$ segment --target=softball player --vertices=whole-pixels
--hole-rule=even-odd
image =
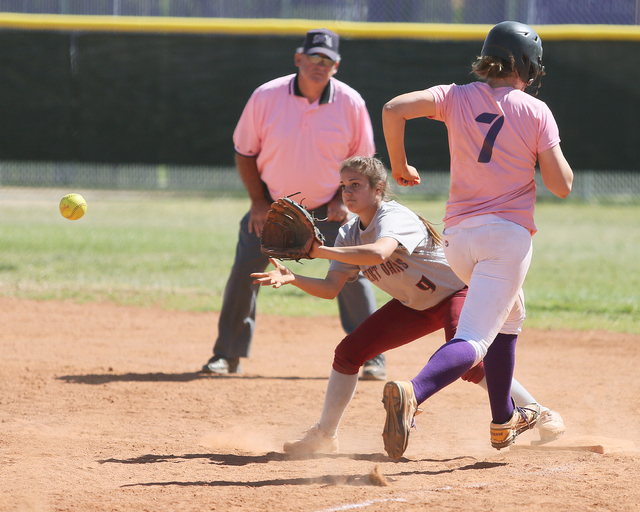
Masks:
[[[374,284],[394,298],[369,317],[337,346],[320,420],[300,440],[286,443],[283,451],[298,453],[333,452],[338,450],[337,429],[344,412],[355,391],[360,366],[372,356],[400,346],[443,328],[447,340],[453,338],[467,290],[464,284],[451,270],[442,251],[440,234],[428,223],[407,208],[394,201],[385,201],[388,186],[387,171],[378,159],[355,156],[342,163],[341,185],[344,204],[356,216],[342,227],[334,247],[314,245],[312,257],[332,260],[326,278],[320,279],[296,275],[275,260],[270,260],[276,268],[269,272],[251,274],[259,284],[276,288],[289,283],[312,295],[329,299],[334,298],[347,281],[356,279],[360,271]],[[556,437],[564,432],[564,426],[558,413],[544,409],[555,419],[539,432],[543,438]],[[523,387],[514,380],[513,386],[515,402],[525,405],[535,401]],[[481,365],[463,378],[485,385]]]
[[[510,391],[514,365],[517,336],[523,319],[520,291],[531,261],[532,237],[536,230],[533,218],[536,189],[534,178],[537,160],[544,183],[558,197],[565,198],[571,190],[573,173],[561,150],[558,127],[547,104],[524,92],[536,90],[535,83],[544,74],[541,39],[530,26],[508,20],[498,24],[486,36],[481,55],[471,68],[480,81],[464,85],[449,84],[398,96],[387,103],[383,110],[383,127],[394,179],[399,185],[412,186],[421,182],[416,169],[408,165],[404,145],[405,120],[423,117],[444,121],[448,129],[451,167],[451,186],[444,219],[443,246],[446,257],[454,272],[468,287],[468,294],[461,312],[455,338],[438,350],[420,373],[410,382],[390,382],[385,385],[384,397],[387,414],[385,433],[388,444],[398,451],[406,444],[416,405],[458,378],[483,360],[492,414],[490,433],[492,446],[498,449],[511,445],[518,434],[533,427],[539,419],[540,409],[535,403],[522,408],[513,404]]]

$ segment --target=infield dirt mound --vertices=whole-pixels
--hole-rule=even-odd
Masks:
[[[176,312],[98,304],[80,304],[0,298],[0,511],[194,511],[213,510],[316,511],[519,510],[596,510],[627,511],[640,509],[640,439],[637,365],[640,360],[640,337],[602,332],[524,331],[518,344],[516,376],[540,402],[560,412],[568,426],[567,438],[601,436],[635,443],[605,454],[575,450],[491,449],[488,438],[489,410],[485,391],[469,383],[458,381],[428,401],[401,461],[391,463],[383,453],[381,433],[384,417],[381,382],[361,382],[340,427],[340,454],[293,459],[282,453],[282,442],[298,437],[319,418],[334,347],[343,335],[337,318],[290,319],[259,314],[252,358],[243,361],[244,376],[214,377],[197,373],[210,355],[216,332],[218,314]],[[387,354],[389,380],[413,377],[443,340],[439,332]],[[536,432],[523,434],[516,443],[522,447],[537,439]]]

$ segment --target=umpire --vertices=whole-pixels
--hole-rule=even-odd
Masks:
[[[213,355],[201,370],[206,373],[218,374],[241,373],[240,357],[249,357],[255,322],[257,296],[260,286],[254,284],[250,273],[263,272],[270,262],[260,251],[260,237],[267,213],[273,200],[300,192],[296,199],[309,209],[317,219],[328,219],[317,224],[329,244],[333,245],[339,230],[349,213],[342,201],[339,174],[341,161],[353,156],[373,156],[375,151],[371,121],[364,101],[359,93],[334,77],[340,65],[339,36],[324,28],[307,31],[303,46],[296,51],[294,59],[298,72],[269,81],[256,89],[246,104],[233,135],[236,166],[251,199],[251,208],[241,221],[235,260],[225,289],[218,327],[218,337],[213,348]],[[347,283],[337,298],[343,330],[348,334],[377,309],[371,285],[361,273],[356,281]],[[384,355],[380,355],[364,364],[362,379],[386,380]]]

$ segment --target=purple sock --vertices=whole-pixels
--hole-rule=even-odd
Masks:
[[[453,339],[441,347],[435,352],[426,365],[412,381],[416,397],[417,403],[420,404],[437,392],[456,380],[471,368],[475,360],[476,354],[474,347],[469,343],[461,339]]]
[[[511,397],[511,384],[515,363],[515,349],[518,335],[506,334],[498,334],[488,350],[487,354],[483,360],[493,422],[499,424],[509,421],[513,413],[514,407]]]

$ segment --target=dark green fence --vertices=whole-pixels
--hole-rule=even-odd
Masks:
[[[160,34],[2,30],[0,36],[0,159],[7,161],[32,161],[201,166],[233,166],[232,132],[242,109],[253,89],[267,80],[295,71],[293,54],[302,36],[271,36]],[[546,73],[539,96],[550,105],[560,126],[563,148],[574,169],[609,170],[636,170],[640,168],[640,66],[640,41],[582,40],[553,40],[544,42]],[[343,60],[337,77],[357,89],[367,102],[374,126],[379,155],[386,160],[380,115],[383,104],[397,94],[442,83],[471,81],[470,64],[481,48],[481,41],[442,41],[398,39],[343,39],[341,49]],[[410,121],[407,133],[408,153],[413,163],[423,170],[448,169],[447,132],[441,123],[423,120]]]

